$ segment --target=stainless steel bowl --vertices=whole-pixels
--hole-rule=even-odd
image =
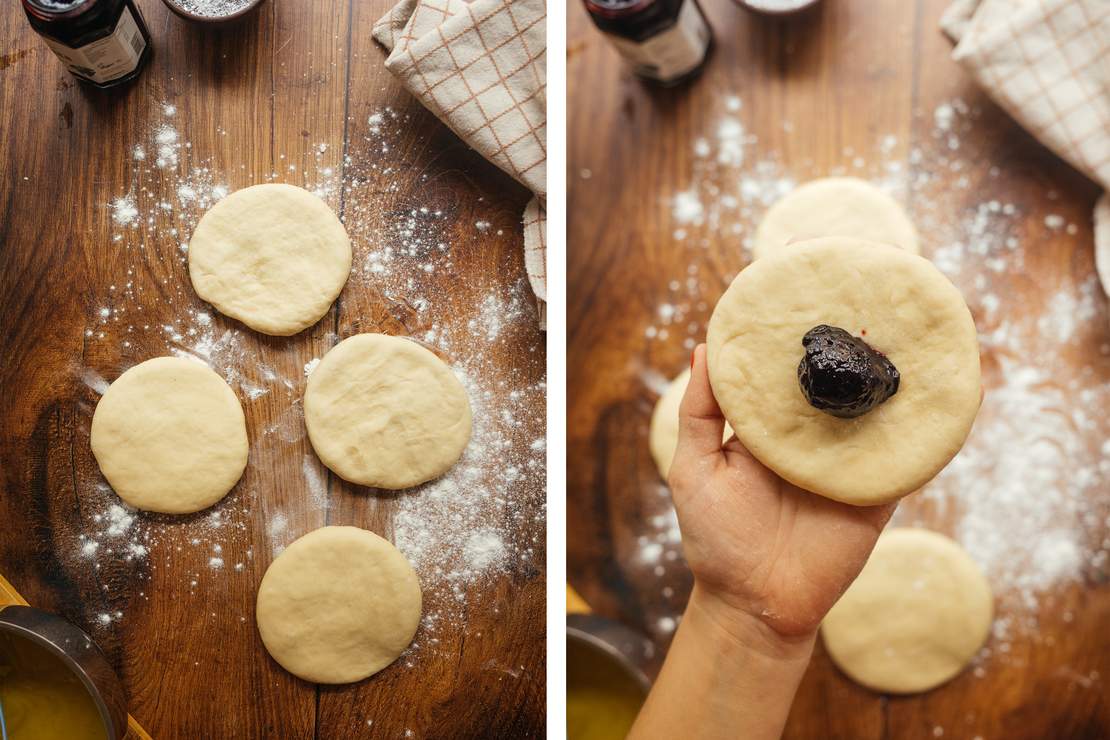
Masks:
[[[653,645],[646,637],[613,620],[592,614],[568,614],[566,627],[568,643],[576,642],[606,656],[647,693],[651,685],[650,676],[657,674],[660,662]]]
[[[27,606],[9,605],[0,608],[0,633],[13,635],[36,644],[58,657],[86,687],[103,721],[107,737],[116,740],[123,738],[127,731],[126,695],[120,680],[103,654],[87,634],[59,616]]]

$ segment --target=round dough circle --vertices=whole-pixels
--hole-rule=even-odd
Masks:
[[[189,273],[196,293],[221,312],[265,334],[289,336],[310,327],[325,315],[348,279],[352,257],[349,237],[337,217],[320,198],[301,188],[284,184],[261,184],[236,191],[214,205],[199,221],[189,244]]]
[[[858,506],[889,502],[917,489],[934,477],[959,450],[969,432],[980,403],[980,369],[977,337],[972,317],[959,291],[927,260],[893,247],[850,238],[832,237],[805,241],[752,264],[739,274],[717,304],[707,329],[708,367],[714,393],[741,442],[760,461],[793,484],[830,498]],[[841,327],[888,356],[902,376],[897,393],[876,408],[855,419],[837,418],[810,406],[800,387],[796,372],[803,355],[802,336],[819,323]]]
[[[103,475],[122,500],[139,509],[164,513],[191,513],[207,508],[225,496],[240,478],[247,463],[248,444],[244,413],[236,396],[223,379],[203,363],[176,357],[162,357],[148,360],[127,370],[113,382],[98,403],[92,419],[90,444]]]
[[[671,463],[677,447],[679,428],[679,408],[691,376],[690,370],[686,369],[673,379],[656,403],[651,418],[649,432],[649,449],[662,478],[667,479]],[[731,428],[726,422],[722,442],[726,441],[734,434]]]
[[[972,660],[987,639],[992,624],[993,598],[989,584],[975,562],[957,543],[942,535],[924,529],[890,529],[882,535],[861,574],[825,617],[820,630],[831,659],[853,680],[876,691],[905,694],[927,691],[951,679]]]
[[[418,578],[406,558],[390,543],[372,532],[349,526],[327,526],[304,535],[288,546],[269,566],[259,586],[256,607],[257,625],[264,645],[273,658],[288,671],[308,681],[331,684],[357,682],[384,669],[405,651],[416,633],[421,616],[422,598]]]
[[[471,436],[472,415],[466,391],[451,369],[433,353],[409,339],[370,333],[346,338],[327,353],[309,377],[304,400],[305,421],[312,446],[326,466],[349,482],[378,488],[404,489],[441,476],[459,460]]]
[[[794,241],[830,236],[852,237],[897,246],[915,254],[919,253],[918,240],[915,228],[897,201],[884,191],[861,179],[849,177],[832,177],[814,180],[801,185],[773,204],[762,219],[754,237],[753,258],[759,259]]]

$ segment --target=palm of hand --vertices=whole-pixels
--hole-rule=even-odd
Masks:
[[[788,483],[753,458],[734,437],[725,447],[724,455],[702,460],[693,485],[679,477],[672,485],[687,560],[698,582],[732,605],[757,617],[779,634],[793,636],[809,634],[816,629],[823,617],[861,570],[880,532],[896,506],[854,507],[813,494]]]

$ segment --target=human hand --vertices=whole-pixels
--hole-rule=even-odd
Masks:
[[[680,408],[679,443],[670,469],[669,480],[681,530],[685,556],[696,580],[691,606],[705,613],[724,628],[750,643],[754,633],[761,640],[810,643],[822,618],[861,571],[881,531],[893,513],[897,503],[871,507],[851,506],[814,494],[790,484],[755,459],[735,436],[721,446],[725,420],[710,387],[704,344],[695,348],[691,379]]]

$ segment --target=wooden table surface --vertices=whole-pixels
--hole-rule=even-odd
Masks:
[[[570,581],[595,610],[638,628],[664,651],[689,593],[690,575],[681,559],[669,495],[649,456],[647,439],[650,411],[665,381],[685,368],[719,295],[749,259],[748,239],[766,203],[745,200],[743,180],[764,190],[830,173],[848,172],[890,184],[922,232],[923,254],[951,272],[949,239],[965,239],[965,260],[957,279],[982,333],[1010,320],[1015,347],[1051,357],[1063,388],[1078,377],[1088,394],[1061,391],[1061,418],[1082,415],[1084,403],[1094,419],[1071,431],[1067,465],[1095,473],[1084,485],[1083,540],[1104,554],[1086,559],[1075,578],[1035,595],[1038,609],[1018,615],[1027,628],[992,637],[976,669],[925,695],[900,698],[879,696],[850,682],[835,669],[819,643],[785,732],[790,738],[1102,738],[1110,736],[1110,588],[1105,556],[1110,510],[1110,480],[1103,442],[1109,436],[1110,324],[1106,299],[1094,282],[1090,212],[1100,189],[1053,156],[992,103],[949,57],[951,45],[937,27],[948,0],[828,0],[813,14],[784,21],[756,16],[724,0],[701,0],[715,32],[716,47],[699,80],[673,90],[645,87],[626,72],[577,2],[570,3],[568,26],[568,287],[568,572]],[[903,502],[897,520],[953,533],[958,520],[935,486]],[[1071,341],[1055,345],[1037,316],[1059,290],[1069,299],[1088,293]],[[978,242],[997,246],[1012,236],[1024,260],[1010,256],[986,281],[1004,307],[991,306],[976,270],[987,257],[974,251]],[[995,344],[984,343],[985,415],[997,414],[1006,353]],[[722,121],[730,118],[744,127],[741,164],[718,163]],[[958,234],[993,199],[1006,206],[1006,234],[992,234],[993,224]],[[955,100],[958,139],[937,133]],[[1013,598],[996,583],[1002,620],[1014,616]],[[676,195],[696,191],[693,206],[674,208]]]
[[[62,614],[91,633],[117,669],[130,695],[130,711],[155,738],[537,737],[545,728],[544,452],[531,443],[544,435],[544,342],[527,285],[519,223],[530,194],[459,141],[390,77],[370,30],[390,1],[267,2],[255,18],[227,30],[188,26],[155,0],[139,2],[153,37],[154,56],[135,85],[104,93],[77,84],[29,26],[17,2],[0,9],[0,106],[5,118],[0,185],[0,426],[0,570],[33,605]],[[254,625],[256,585],[281,546],[324,524],[354,524],[393,538],[401,510],[418,535],[423,491],[395,494],[350,486],[328,473],[311,452],[298,411],[308,364],[345,336],[367,330],[413,336],[431,343],[474,382],[489,449],[454,495],[474,498],[428,501],[442,523],[456,510],[501,534],[509,554],[475,575],[450,581],[452,552],[424,551],[420,572],[427,616],[411,652],[373,678],[354,685],[322,687],[294,678],[267,656]],[[203,356],[232,378],[247,417],[252,459],[239,486],[212,510],[180,518],[135,514],[134,522],[112,520],[113,493],[104,485],[87,442],[91,415],[104,384],[143,359],[182,350]],[[191,292],[182,244],[203,208],[186,186],[216,182],[234,189],[269,179],[313,186],[346,221],[356,251],[353,276],[328,316],[292,338],[261,336],[211,310]],[[425,533],[449,543],[449,530]],[[163,144],[170,162],[153,162]],[[168,125],[178,140],[160,136]]]

